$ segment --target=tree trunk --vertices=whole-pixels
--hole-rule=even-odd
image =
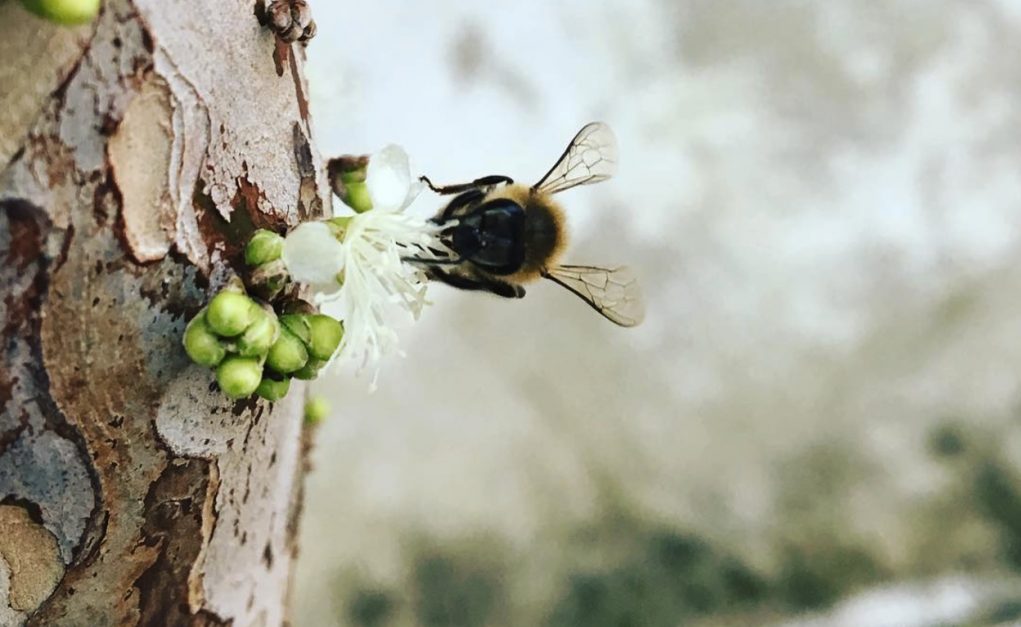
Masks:
[[[282,44],[258,24],[253,0],[109,0],[96,23],[77,29],[60,28],[29,15],[16,1],[0,2],[0,382],[0,625],[277,625],[283,623],[301,494],[303,389],[296,384],[287,399],[274,405],[261,401],[230,402],[214,387],[211,371],[191,364],[180,345],[185,324],[241,265],[239,250],[254,227],[277,228],[321,215],[329,198],[311,139],[301,47]]]

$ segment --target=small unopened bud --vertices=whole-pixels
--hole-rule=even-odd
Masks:
[[[189,323],[185,331],[183,341],[186,352],[195,363],[209,367],[215,366],[223,360],[226,354],[226,350],[220,339],[208,326],[205,319],[206,310],[202,309]]]
[[[259,307],[247,295],[233,291],[223,290],[210,301],[207,311],[206,320],[211,329],[222,337],[234,337],[242,333],[252,322]]]
[[[283,249],[284,239],[281,235],[265,229],[259,229],[253,234],[245,248],[245,264],[255,267],[280,259]]]
[[[372,209],[372,202],[365,183],[369,156],[357,156],[345,155],[331,160],[327,164],[329,181],[334,192],[342,201],[358,213],[362,213]]]
[[[302,368],[308,362],[308,354],[305,344],[285,327],[283,327],[276,342],[271,347],[266,359],[266,365],[281,374],[289,374]]]
[[[327,417],[330,412],[330,404],[323,396],[314,396],[309,398],[305,405],[305,423],[314,425],[320,423]]]
[[[237,342],[238,353],[243,356],[261,357],[266,355],[279,336],[279,324],[276,316],[270,308],[258,308],[254,320],[244,332]]]
[[[312,357],[325,361],[329,360],[337,349],[344,334],[343,326],[340,322],[325,314],[316,314],[308,317],[311,332],[310,334],[309,351]]]
[[[249,278],[251,292],[265,300],[274,300],[286,286],[289,280],[289,275],[283,261],[279,259],[259,266],[252,271]]]
[[[303,342],[307,346],[311,344],[311,325],[309,321],[310,315],[302,313],[289,313],[281,316],[280,321],[283,326]]]
[[[262,379],[262,367],[258,358],[233,356],[226,357],[216,370],[217,381],[222,391],[229,397],[233,399],[239,399],[248,397],[256,391]]]
[[[350,183],[346,185],[347,193],[341,200],[357,213],[363,213],[372,209],[373,206],[372,201],[365,183]]]
[[[293,373],[292,376],[297,379],[309,381],[316,379],[320,371],[326,362],[315,358],[310,358],[303,367]]]
[[[101,0],[22,0],[22,4],[31,12],[57,23],[65,25],[74,25],[87,23],[93,20],[99,11]]]
[[[290,383],[290,379],[285,377],[278,380],[272,378],[265,373],[256,391],[259,396],[264,399],[273,402],[283,399],[288,394]]]

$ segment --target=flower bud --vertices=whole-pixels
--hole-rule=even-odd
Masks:
[[[310,326],[310,334],[309,351],[312,357],[325,361],[329,360],[337,349],[343,336],[344,331],[342,323],[325,314],[316,314],[308,317],[308,322]]]
[[[307,424],[318,424],[327,417],[330,411],[330,406],[328,401],[322,396],[313,396],[305,403],[305,420]]]
[[[231,291],[223,290],[212,299],[207,309],[206,320],[210,328],[216,333],[223,337],[233,337],[242,333],[252,322],[258,307],[247,295]]]
[[[283,399],[288,394],[290,383],[290,379],[285,377],[280,380],[273,379],[265,373],[256,391],[259,396],[264,399],[273,402]]]
[[[305,366],[308,360],[308,352],[303,342],[291,332],[284,327],[280,331],[279,337],[270,349],[266,359],[266,364],[276,372],[282,374],[288,374],[298,370]]]
[[[281,257],[283,249],[284,238],[278,234],[265,229],[259,229],[253,234],[245,248],[245,263],[250,266],[257,267],[270,262],[275,261]]]
[[[258,307],[255,319],[244,332],[237,343],[238,353],[243,356],[261,357],[266,355],[279,336],[279,324],[276,316],[271,309]]]
[[[252,293],[267,301],[274,300],[286,286],[290,278],[283,260],[278,259],[259,266],[250,273],[249,280],[249,286]]]
[[[33,13],[57,23],[65,25],[74,25],[88,23],[98,14],[101,0],[22,0],[23,6]]]
[[[366,184],[367,168],[369,160],[367,156],[354,156],[347,155],[329,160],[327,165],[329,181],[334,192],[341,200],[355,211],[361,213],[372,209],[372,202]]]
[[[226,354],[226,350],[220,339],[208,326],[205,319],[206,310],[202,309],[189,323],[184,334],[183,343],[187,354],[197,364],[209,367],[214,367],[222,361]]]
[[[285,328],[297,337],[308,347],[311,343],[311,325],[309,320],[310,316],[302,313],[289,313],[281,316],[280,321],[284,328]]]
[[[373,205],[366,183],[350,183],[346,185],[347,194],[340,199],[357,213],[363,213],[372,209]]]
[[[216,374],[217,381],[222,391],[229,397],[233,399],[246,398],[256,391],[262,378],[262,367],[258,358],[250,357],[243,357],[231,355],[224,359],[217,369]]]
[[[294,378],[308,381],[316,379],[321,369],[325,364],[327,362],[314,358],[310,358],[304,366],[291,374]]]

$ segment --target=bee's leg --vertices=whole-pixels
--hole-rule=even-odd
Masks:
[[[486,281],[486,289],[493,293],[506,298],[512,298],[519,299],[525,297],[525,290],[522,286],[501,281],[496,280]]]
[[[460,289],[474,291],[487,291],[505,298],[521,298],[526,294],[523,287],[494,279],[479,278],[471,278],[463,275],[448,272],[436,267],[429,267],[427,274],[432,278],[438,280]]]
[[[465,261],[463,257],[459,257],[448,259],[434,259],[410,256],[408,257],[401,257],[401,261],[407,263],[413,263],[429,265],[456,265]]]
[[[468,209],[484,200],[485,194],[481,189],[475,188],[461,193],[449,202],[438,219],[434,219],[435,222],[442,223],[453,218],[467,212],[462,210]]]
[[[423,182],[434,192],[443,195],[458,194],[475,189],[490,187],[500,184],[512,184],[514,180],[509,177],[501,175],[491,175],[479,178],[469,183],[441,186],[435,186],[428,177],[423,175],[418,178]]]

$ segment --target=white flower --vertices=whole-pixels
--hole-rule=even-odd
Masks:
[[[284,241],[282,256],[285,265],[292,279],[298,282],[313,285],[335,283],[339,272],[344,268],[345,252],[330,226],[323,222],[305,222],[290,231]]]
[[[389,145],[370,157],[365,183],[373,208],[366,212],[332,220],[343,231],[339,241],[331,234],[327,243],[321,235],[332,228],[320,222],[314,236],[304,233],[294,242],[292,254],[288,256],[288,243],[304,225],[299,226],[286,238],[284,258],[294,280],[316,285],[323,312],[344,321],[345,331],[338,353],[339,358],[354,361],[361,368],[374,366],[377,375],[379,362],[384,355],[397,351],[398,338],[393,326],[402,318],[417,319],[425,305],[426,277],[419,268],[404,259],[411,257],[422,259],[436,259],[446,254],[446,248],[438,239],[439,226],[427,220],[404,213],[424,186],[412,177],[407,153],[399,146]],[[341,272],[339,286],[331,277]],[[339,262],[335,256],[335,247],[341,251]],[[292,268],[292,262],[297,264],[298,274]],[[318,254],[329,259],[314,259]],[[333,280],[331,288],[323,284]]]
[[[330,298],[337,304],[327,308],[345,321],[345,333],[341,346],[341,356],[353,358],[362,367],[376,365],[383,356],[396,350],[398,338],[392,327],[401,312],[416,320],[426,303],[426,278],[420,270],[401,259],[407,256],[434,256],[426,250],[431,246],[438,246],[435,236],[438,226],[402,213],[383,213],[373,210],[353,217],[347,226],[343,240],[346,256],[343,284],[335,296]]]

